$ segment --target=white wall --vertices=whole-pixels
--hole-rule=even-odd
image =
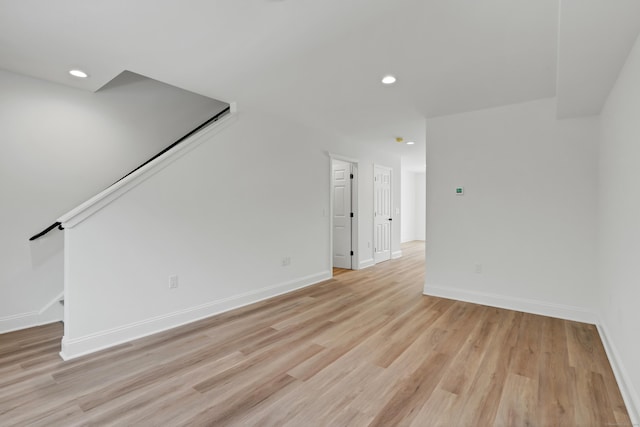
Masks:
[[[597,118],[556,121],[554,98],[427,120],[427,269],[425,293],[434,294],[562,317],[592,321],[595,303],[596,217],[596,166]],[[456,196],[456,186],[464,186],[465,196]]]
[[[606,103],[601,116],[601,141],[599,149],[599,201],[598,206],[600,287],[598,300],[602,326],[609,345],[616,358],[620,385],[626,392],[628,410],[634,410],[635,422],[640,422],[640,309],[640,191],[638,187],[640,180],[640,40],[638,38]]]
[[[321,130],[309,128],[263,112],[243,110],[220,126],[219,132],[202,138],[204,142],[81,223],[65,230],[66,246],[65,292],[67,297],[63,356],[69,358],[200,318],[241,305],[329,278],[331,274],[329,241],[330,163],[328,151],[357,159],[359,163],[360,260],[372,259],[373,211],[373,163],[383,163],[399,170],[399,159],[366,151],[366,144],[349,144]],[[179,289],[168,289],[171,275],[179,277]],[[392,247],[399,251],[399,223]],[[291,257],[290,266],[282,267],[282,257]]]
[[[401,241],[405,242],[425,239],[425,204],[426,200],[425,179],[425,173],[412,171],[403,169],[402,174],[401,192],[402,196],[401,202],[402,206],[401,211],[402,222],[401,233]]]
[[[374,173],[374,164],[388,167],[392,169],[392,211],[393,217],[391,233],[391,243],[392,257],[397,257],[401,255],[400,247],[402,218],[395,215],[396,211],[401,211],[401,174],[400,157],[381,151],[372,151],[367,141],[344,141],[336,143],[339,139],[334,138],[330,141],[326,141],[319,149],[326,147],[332,152],[358,160],[358,210],[359,214],[358,235],[359,245],[358,268],[366,268],[374,264],[373,253],[374,246],[373,235],[374,224],[373,219],[373,208],[374,204],[373,195]]]
[[[401,217],[402,221],[401,232],[401,242],[406,242],[415,240],[416,209],[415,190],[416,192],[415,183],[414,172],[405,170],[403,168],[401,176]]]
[[[426,236],[426,173],[422,172],[416,172],[415,177],[415,189],[416,211],[415,240],[425,240]]]
[[[42,320],[38,313],[63,290],[62,263],[63,235],[59,232],[52,232],[48,236],[30,243],[28,238],[54,222],[58,216],[104,188],[209,117],[223,105],[219,102],[131,74],[123,75],[97,93],[85,92],[0,70],[0,139],[2,143],[0,158],[0,222],[3,226],[0,232],[0,332],[32,325]]]

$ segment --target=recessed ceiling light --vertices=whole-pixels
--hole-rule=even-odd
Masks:
[[[405,144],[409,145],[413,145],[416,143],[413,141],[409,141]]]
[[[81,70],[77,69],[73,69],[69,71],[69,74],[75,77],[82,78],[87,78],[88,76],[89,75],[85,72]]]
[[[388,85],[392,84],[396,82],[396,78],[395,77],[391,75],[387,75],[382,78],[382,83],[386,85]]]

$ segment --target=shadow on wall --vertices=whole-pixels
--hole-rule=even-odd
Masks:
[[[55,229],[34,241],[28,241],[29,237],[42,231],[62,214],[103,190],[115,181],[227,107],[227,103],[191,92],[127,71],[121,73],[95,93],[80,90],[0,70],[0,138],[3,142],[0,158],[0,198],[3,202],[0,221],[11,226],[3,229],[0,239],[0,333],[37,325],[47,321],[61,320],[44,314],[54,307],[61,312],[58,300],[63,292],[64,274],[64,234]],[[36,117],[38,126],[33,126]]]
[[[53,258],[62,255],[64,247],[64,234],[56,229],[52,231],[47,235],[33,241],[29,241],[31,260],[31,265],[34,270],[41,268],[50,263]]]

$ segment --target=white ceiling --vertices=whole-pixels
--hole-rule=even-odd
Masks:
[[[557,115],[563,118],[599,114],[626,58],[640,31],[640,0],[562,0],[557,91]]]
[[[598,113],[640,28],[639,0],[561,0],[521,0],[112,0],[103,2],[86,0],[0,0],[0,68],[88,90],[96,90],[125,69],[223,101],[270,108],[316,126],[325,126],[349,138],[366,141],[377,149],[389,149],[403,156],[403,164],[417,170],[424,165],[425,118],[556,96],[561,117]],[[76,80],[66,74],[74,66],[90,72],[91,79]],[[389,72],[397,76],[399,82],[389,87],[382,86],[379,79]],[[416,140],[415,147],[394,143],[395,136]]]

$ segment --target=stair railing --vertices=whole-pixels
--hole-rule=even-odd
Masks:
[[[138,170],[164,154],[203,129],[212,124],[231,111],[231,107],[227,105],[227,107],[189,132],[173,143],[146,161],[110,185],[108,188],[116,184]],[[29,238],[29,242],[35,240],[45,235],[51,231],[57,228],[60,230],[64,229],[59,221],[55,223]]]

